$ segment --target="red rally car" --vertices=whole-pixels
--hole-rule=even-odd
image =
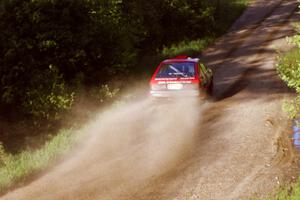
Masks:
[[[187,96],[202,97],[207,97],[207,95],[212,93],[213,83],[213,75],[212,70],[206,67],[200,62],[198,58],[191,58],[187,56],[177,56],[177,57],[170,59],[165,60],[160,63],[152,77],[150,83],[150,95],[154,97],[172,97],[176,96],[183,97]]]

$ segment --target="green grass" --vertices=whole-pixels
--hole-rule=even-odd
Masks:
[[[46,168],[52,163],[56,161],[66,152],[70,149],[76,140],[77,136],[76,138],[70,131],[66,130],[61,130],[52,140],[47,142],[41,149],[34,151],[27,150],[20,153],[16,155],[7,154],[1,145],[0,152],[0,193],[4,192],[18,184],[18,185],[25,182],[29,176],[37,173]]]
[[[290,118],[296,118],[300,116],[300,46],[299,46],[284,54],[280,54],[278,61],[277,67],[277,71],[282,80],[291,88],[295,90],[298,96],[298,97],[295,98],[291,100],[287,101],[283,104],[283,108],[288,114]]]
[[[201,39],[189,41],[184,41],[177,44],[172,45],[169,47],[165,47],[162,52],[162,56],[165,57],[173,57],[179,55],[183,55],[196,56],[200,54],[205,48],[214,43],[215,39],[214,37],[207,37]]]
[[[299,200],[300,198],[300,178],[297,182],[287,187],[282,189],[274,196],[269,198],[269,200]]]

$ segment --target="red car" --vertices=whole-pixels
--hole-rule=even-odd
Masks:
[[[154,97],[170,97],[179,96],[183,97],[188,96],[206,97],[208,93],[211,94],[213,86],[213,75],[211,69],[207,68],[200,62],[198,58],[192,58],[185,56],[178,56],[172,59],[167,59],[160,63],[152,77],[150,83],[150,95]]]

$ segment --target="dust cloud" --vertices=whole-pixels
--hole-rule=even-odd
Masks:
[[[100,114],[85,126],[82,131],[86,133],[84,142],[80,145],[80,149],[76,150],[71,158],[55,168],[51,172],[27,186],[7,195],[2,199],[12,199],[39,200],[67,199],[74,200],[96,200],[131,199],[133,195],[156,179],[171,170],[184,161],[184,158],[191,153],[194,145],[195,138],[198,133],[198,126],[201,116],[201,108],[198,101],[194,99],[167,100],[158,102],[150,99],[145,99],[136,102],[110,108]]]

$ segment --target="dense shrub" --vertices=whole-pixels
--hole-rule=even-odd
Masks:
[[[85,0],[76,0],[72,1],[64,0],[39,0],[35,1],[27,0],[5,0],[0,2],[0,30],[0,92],[1,102],[9,106],[18,106],[18,110],[37,118],[41,117],[49,120],[58,119],[60,112],[69,108],[72,103],[74,93],[68,90],[79,74],[83,74],[80,84],[85,84],[89,85],[107,81],[119,70],[123,68],[133,58],[130,46],[125,42],[124,26],[119,26],[121,19],[117,10],[117,2],[112,1],[107,4]]]
[[[52,66],[51,65],[48,71],[37,72],[33,75],[32,79],[28,80],[28,87],[24,88],[25,96],[20,95],[21,104],[24,112],[30,114],[36,118],[40,118],[48,120],[59,120],[61,112],[67,110],[71,107],[74,100],[74,92],[70,92],[66,90],[64,81],[63,76],[59,74],[57,69]]]
[[[124,17],[130,25],[130,31],[140,38],[139,43],[140,47],[156,47],[161,47],[164,45],[169,45],[175,42],[179,42],[186,38],[187,39],[198,39],[204,36],[208,36],[212,37],[224,32],[232,22],[241,12],[245,6],[245,0],[155,0],[151,1],[143,0],[123,0],[121,6]]]

